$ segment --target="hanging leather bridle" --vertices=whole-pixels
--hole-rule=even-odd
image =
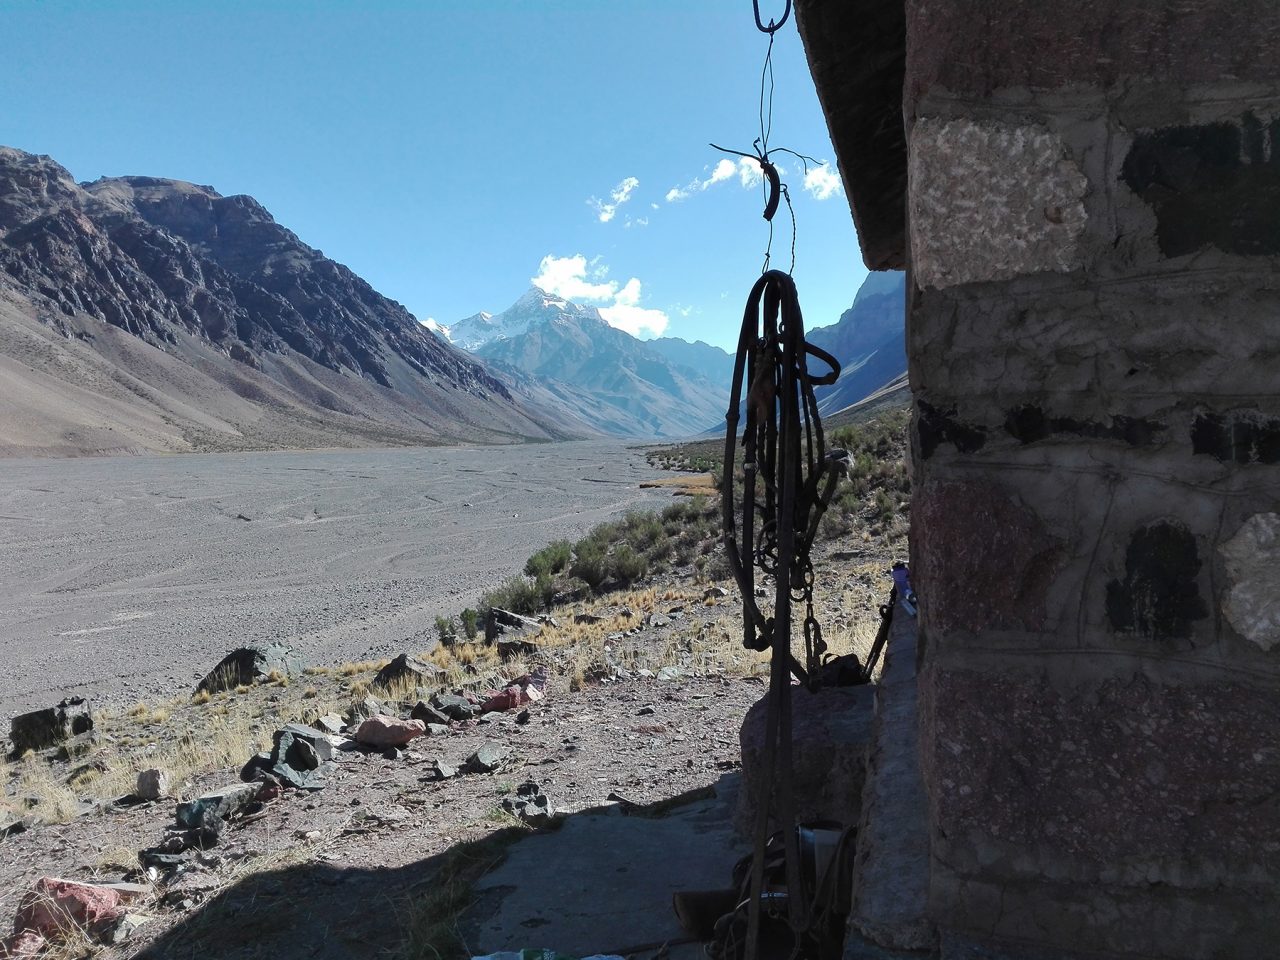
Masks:
[[[744,646],[756,650],[772,649],[760,799],[755,827],[746,948],[746,960],[753,960],[758,947],[765,855],[771,811],[783,830],[786,864],[788,922],[798,941],[809,925],[808,905],[804,902],[791,782],[792,752],[791,676],[810,688],[816,687],[826,646],[812,608],[814,574],[810,552],[821,519],[844,467],[843,451],[828,457],[814,387],[836,382],[841,368],[833,356],[804,341],[803,323],[794,281],[789,274],[771,269],[754,284],[746,304],[732,382],[721,489],[724,539],[728,562],[743,597]],[[802,665],[791,652],[792,606],[804,603],[805,660]],[[773,578],[775,591],[771,617],[756,602],[755,567]],[[739,420],[743,425],[741,527],[734,490]],[[829,367],[821,376],[811,376],[807,364],[812,356]]]

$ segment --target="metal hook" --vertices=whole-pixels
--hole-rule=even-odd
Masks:
[[[769,34],[773,34],[783,26],[787,21],[791,12],[792,0],[786,0],[785,8],[781,20],[775,23],[772,19],[766,27],[761,19],[759,5],[759,0],[753,0],[753,6],[756,24],[758,29],[762,32]]]

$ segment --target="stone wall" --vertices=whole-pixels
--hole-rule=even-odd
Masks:
[[[931,913],[943,931],[1093,955],[1198,958],[1270,955],[1280,929],[1280,414],[1280,5],[1255,0],[1143,3],[1108,0],[907,0],[908,211],[913,285],[908,322],[910,377],[915,396],[913,564],[921,598],[923,761],[931,812]]]

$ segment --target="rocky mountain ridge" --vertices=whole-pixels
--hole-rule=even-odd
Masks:
[[[502,441],[563,436],[552,415],[517,401],[504,383],[478,363],[420,325],[403,306],[381,295],[353,272],[304,243],[250,196],[223,196],[211,187],[151,177],[106,178],[80,185],[51,158],[0,147],[0,354],[20,382],[21,429],[0,430],[0,451],[90,452],[101,439],[107,449],[168,450],[429,442],[460,438]],[[89,370],[111,401],[95,414],[92,397],[65,411],[44,400],[59,391],[49,378],[83,384]],[[121,332],[168,355],[160,358],[119,339]],[[157,417],[171,425],[158,436],[150,423]],[[183,410],[192,405],[205,410],[207,423]],[[41,408],[49,408],[48,423],[39,423]]]

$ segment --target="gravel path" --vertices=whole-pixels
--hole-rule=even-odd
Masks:
[[[520,446],[0,461],[0,720],[71,694],[125,702],[185,690],[229,649],[249,641],[279,639],[298,647],[318,664],[374,657],[430,645],[435,615],[456,613],[484,590],[519,570],[528,555],[552,539],[575,536],[627,508],[669,500],[669,494],[638,489],[638,481],[655,475],[640,453],[615,441]]]

